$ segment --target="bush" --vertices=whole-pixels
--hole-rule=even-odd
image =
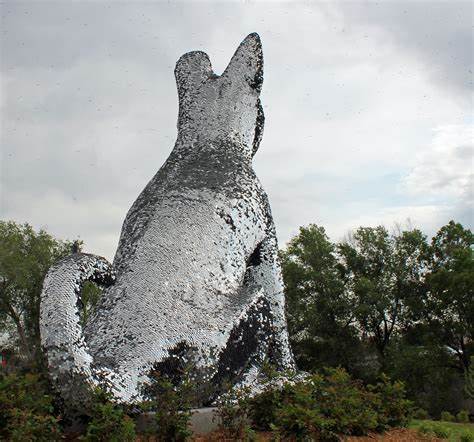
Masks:
[[[422,422],[418,428],[418,431],[422,434],[427,435],[434,434],[434,429],[432,425],[426,422]]]
[[[436,425],[433,429],[435,436],[442,439],[448,439],[450,435],[450,433],[449,429],[441,425]]]
[[[441,411],[440,420],[442,421],[449,422],[453,422],[455,421],[455,417],[451,413],[447,411],[443,411],[442,413]]]
[[[11,414],[11,420],[6,430],[11,434],[9,440],[13,442],[36,441],[42,441],[47,442],[61,439],[61,432],[59,427],[57,418],[51,415],[46,415],[36,414],[30,411],[14,409]]]
[[[325,416],[334,420],[335,422],[331,429],[334,432],[345,434],[360,435],[366,434],[370,431],[375,430],[379,426],[377,413],[378,409],[382,409],[382,400],[379,396],[364,388],[361,382],[352,380],[349,374],[345,371],[341,369],[328,369],[325,375],[313,377],[313,383],[317,388],[317,394],[318,400],[322,405],[321,410]]]
[[[287,384],[283,390],[283,405],[278,414],[281,426],[285,427],[288,422],[304,427],[307,434],[312,433],[324,438],[332,438],[335,434],[358,435],[364,435],[371,431],[382,431],[390,427],[407,425],[410,415],[411,403],[404,398],[404,391],[403,384],[397,382],[391,383],[386,376],[377,385],[366,388],[359,382],[351,379],[347,372],[341,369],[328,369],[324,375],[313,375],[308,381],[291,386]],[[296,429],[281,429],[289,434]],[[301,434],[301,428],[297,430]]]
[[[202,386],[195,383],[193,376],[197,376],[195,368],[195,349],[184,343],[180,343],[170,351],[170,356],[162,362],[155,364],[149,375],[151,382],[142,386],[142,391],[146,400],[142,405],[142,409],[155,412],[155,425],[151,433],[159,440],[185,441],[193,434],[189,426],[191,415],[191,407],[196,403],[197,397],[203,393]],[[205,383],[201,378],[201,384]],[[174,368],[169,371],[169,367]]]
[[[274,387],[279,382],[268,382],[264,387],[263,392],[245,401],[245,406],[254,428],[261,430],[273,430],[284,436],[328,440],[336,439],[336,434],[363,435],[371,431],[380,431],[392,426],[405,425],[409,420],[411,403],[404,398],[404,389],[401,383],[392,383],[384,376],[377,385],[366,388],[361,382],[352,380],[348,373],[342,369],[327,369],[324,373],[311,375],[304,380],[291,380],[278,387]]]
[[[318,402],[319,395],[313,394],[313,390],[316,385],[312,385],[313,378],[318,384],[321,379],[313,377],[309,382],[300,382],[293,385],[289,384],[284,385],[281,392],[281,404],[276,413],[276,418],[272,428],[276,430],[281,434],[285,436],[295,436],[299,440],[309,438],[313,438],[327,440],[335,439],[336,435],[334,429],[338,423],[336,419],[326,415],[322,411]]]
[[[460,442],[474,442],[474,434],[470,432],[463,432],[465,433],[461,433],[460,438]]]
[[[155,392],[155,398],[142,404],[143,410],[152,410],[155,414],[155,424],[151,432],[160,440],[166,441],[170,440],[177,441],[186,441],[192,434],[189,425],[191,414],[190,401],[189,399],[190,385],[187,381],[178,386],[174,386],[172,382],[166,377],[155,377],[152,388]]]
[[[136,439],[135,429],[135,425],[133,421],[126,413],[123,407],[111,401],[111,395],[99,389],[94,392],[90,413],[90,419],[87,426],[86,433],[80,440],[91,442],[103,442],[107,441],[114,442],[132,442]]]
[[[405,391],[404,384],[399,381],[391,382],[387,376],[382,375],[380,381],[374,386],[368,386],[369,391],[377,394],[381,401],[377,401],[380,405],[377,410],[378,420],[378,430],[382,431],[388,428],[395,427],[406,427],[412,416],[412,403],[405,398]]]
[[[456,418],[457,422],[462,423],[469,423],[469,412],[466,410],[461,410],[456,416]]]
[[[250,426],[250,409],[251,405],[250,392],[249,388],[234,389],[228,393],[221,396],[217,403],[217,414],[220,420],[219,427],[226,437],[232,440],[252,440],[254,437],[254,433]]]
[[[14,373],[6,376],[0,376],[0,439],[19,441],[33,440],[38,441],[55,441],[61,439],[61,431],[58,420],[54,415],[54,410],[52,397],[49,393],[48,382],[39,374],[20,374]]]
[[[428,413],[425,409],[421,408],[417,408],[413,413],[413,418],[415,419],[422,420],[426,420],[430,417]]]
[[[282,394],[280,390],[271,385],[267,385],[262,392],[254,397],[249,402],[249,417],[256,430],[269,431],[277,418],[277,414],[281,404],[281,398]]]

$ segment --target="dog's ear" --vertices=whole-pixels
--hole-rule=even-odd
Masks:
[[[252,33],[245,38],[239,46],[228,65],[222,76],[228,77],[231,81],[241,85],[243,87],[250,88],[260,93],[263,81],[263,53],[260,38],[257,33]]]
[[[211,63],[207,54],[201,51],[192,51],[181,56],[177,63],[174,71],[178,90],[179,99],[182,100],[189,90],[194,90],[205,81],[213,74]]]

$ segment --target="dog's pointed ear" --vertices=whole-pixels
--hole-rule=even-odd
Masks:
[[[188,90],[194,90],[205,81],[213,74],[211,63],[207,54],[201,51],[195,51],[184,54],[180,58],[176,64],[175,71],[175,75],[179,98],[182,99]]]
[[[256,33],[252,33],[245,38],[239,46],[228,65],[222,76],[226,76],[233,82],[241,83],[242,85],[246,85],[260,94],[263,81],[263,56],[262,47],[259,35]]]

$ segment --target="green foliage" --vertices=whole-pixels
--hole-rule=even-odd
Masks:
[[[85,435],[80,438],[81,440],[91,442],[133,442],[136,436],[135,431],[135,425],[132,419],[126,413],[123,407],[113,402],[110,394],[106,393],[98,388],[94,393],[90,411],[90,419],[88,423]]]
[[[470,358],[474,351],[474,285],[473,234],[458,223],[452,221],[440,229],[430,243],[418,229],[400,230],[390,234],[384,227],[360,227],[339,244],[331,243],[323,228],[313,225],[301,228],[299,234],[289,242],[287,249],[280,253],[287,300],[287,311],[290,339],[298,366],[307,371],[314,371],[326,366],[342,366],[355,377],[372,384],[381,373],[386,373],[393,379],[403,380],[409,398],[432,415],[438,415],[444,409],[456,410],[461,402],[462,379],[465,379],[465,391],[468,396],[474,394],[474,376],[470,371]]]
[[[219,429],[224,433],[225,437],[235,440],[239,440],[246,441],[253,440],[255,435],[249,424],[250,422],[251,407],[250,390],[246,388],[232,390],[220,397],[217,403],[217,415],[219,418]]]
[[[345,279],[346,288],[353,299],[353,313],[357,321],[358,327],[374,344],[384,369],[387,349],[399,329],[409,319],[410,311],[409,306],[413,304],[423,292],[421,281],[424,265],[424,257],[427,248],[426,237],[418,230],[405,231],[390,235],[384,227],[380,226],[375,228],[367,227],[358,228],[345,242],[339,244],[338,248]]]
[[[35,440],[40,441],[53,441],[61,439],[61,432],[58,420],[54,415],[52,396],[49,395],[48,384],[39,374],[11,374],[4,376],[0,375],[0,439],[19,441]]]
[[[332,429],[335,432],[345,434],[355,434],[353,435],[365,434],[369,431],[378,427],[377,408],[381,406],[381,398],[364,388],[360,382],[352,380],[350,376],[346,371],[339,369],[328,369],[325,376],[315,375],[312,378],[313,385],[316,389],[313,394],[315,393],[322,411],[324,415],[335,420],[337,422]]]
[[[446,439],[453,442],[470,441],[474,441],[474,425],[463,423],[465,424],[446,422],[423,420],[413,420],[410,424],[410,428],[414,429],[421,433],[430,437],[435,437]]]
[[[470,364],[468,368],[465,373],[465,392],[466,394],[469,398],[474,400],[474,356],[470,356]]]
[[[444,426],[438,425],[433,428],[434,435],[439,438],[446,439],[450,436],[450,432],[449,429]]]
[[[301,437],[315,435],[325,438],[331,438],[336,434],[360,435],[366,434],[370,431],[379,431],[394,426],[402,426],[407,423],[411,404],[404,397],[403,385],[399,383],[390,383],[386,377],[375,386],[365,389],[360,382],[352,380],[346,371],[339,369],[328,369],[325,374],[312,375],[307,381],[292,384],[288,383],[283,387],[281,399],[282,403],[276,413],[277,419],[274,425],[285,434],[295,434]]]
[[[442,421],[449,422],[453,422],[455,421],[455,417],[451,413],[447,411],[443,411],[442,413],[441,411],[440,420]]]
[[[102,293],[102,289],[94,283],[90,281],[86,281],[83,285],[80,298],[81,304],[81,323],[85,324],[98,303]]]
[[[460,434],[459,442],[474,442],[474,434],[469,432],[464,432]]]
[[[60,430],[57,419],[51,415],[41,415],[35,414],[30,411],[23,411],[16,409],[11,412],[11,421],[9,426],[10,432],[10,436],[9,440],[13,442],[36,441],[41,441],[48,442],[62,439]]]
[[[462,410],[456,414],[456,421],[460,423],[469,423],[469,412],[466,410]]]
[[[191,407],[199,400],[198,397],[205,391],[204,381],[200,376],[195,368],[196,364],[196,349],[182,342],[170,351],[170,356],[165,360],[155,365],[149,374],[151,382],[143,386],[142,391],[147,400],[141,406],[146,411],[153,411],[155,415],[155,426],[150,432],[161,441],[186,441],[192,434],[190,429]]]
[[[313,225],[303,228],[281,253],[290,339],[299,368],[312,372],[327,366],[341,366],[348,372],[333,370],[310,376],[311,383],[294,380],[278,390],[269,383],[262,393],[250,400],[242,391],[239,397],[224,398],[221,407],[230,431],[251,439],[248,418],[255,429],[277,430],[302,437],[313,436],[330,439],[336,434],[360,434],[406,423],[411,407],[404,397],[404,385],[408,397],[432,416],[438,416],[442,410],[458,411],[463,387],[467,397],[474,398],[474,286],[473,233],[461,225],[452,221],[440,229],[430,243],[417,229],[390,233],[383,227],[357,229],[347,240],[337,244],[330,241],[323,228]],[[44,276],[52,263],[73,250],[71,242],[58,240],[43,231],[35,232],[30,225],[0,221],[0,331],[13,330],[21,352],[17,358],[38,371],[42,366],[39,338],[39,301]],[[163,440],[184,440],[190,436],[188,426],[190,409],[208,395],[205,375],[192,370],[186,349],[180,348],[166,363],[173,367],[173,376],[165,375],[164,367],[156,367],[145,408],[156,411],[156,435]],[[60,433],[47,385],[40,375],[15,375],[0,378],[0,437],[22,440],[47,438],[54,441]],[[125,421],[122,434],[127,435],[133,424],[122,409],[106,399],[96,401],[97,412],[96,421],[91,420],[87,437],[100,437],[113,422]],[[81,321],[86,322],[101,294],[100,289],[91,282],[83,286]],[[352,380],[352,376],[374,386],[368,388]],[[403,385],[383,377],[382,373],[403,381]],[[459,412],[458,420],[466,418],[466,413]],[[35,384],[28,376],[38,376]],[[419,411],[417,417],[428,417]]]
[[[184,380],[179,386],[175,386],[168,378],[156,376],[154,380],[153,387],[156,399],[147,402],[143,404],[143,410],[152,410],[155,414],[155,425],[151,432],[161,441],[186,441],[192,434],[189,425],[191,414],[190,401],[190,393],[192,390],[192,386],[189,380]]]
[[[335,245],[331,243],[323,228],[315,225],[301,227],[299,235],[292,239],[285,250],[280,253],[286,296],[288,325],[291,343],[298,366],[302,369],[310,371],[320,369],[326,366],[335,366],[339,365],[348,369],[365,364],[361,359],[361,343],[355,326],[353,310],[353,300],[347,296]],[[367,367],[360,371],[366,372]]]
[[[59,241],[43,230],[35,232],[31,226],[27,224],[20,225],[13,222],[0,221],[0,327],[3,323],[3,331],[11,323],[16,333],[22,354],[30,364],[40,359],[39,317],[40,296],[44,277],[50,266],[57,260],[70,252],[72,244],[66,241]]]
[[[258,430],[269,431],[277,420],[277,414],[281,404],[281,393],[280,389],[276,388],[272,385],[268,384],[261,393],[253,397],[251,401],[249,401],[249,415],[251,419],[253,427]]]
[[[434,429],[432,425],[430,423],[426,422],[422,422],[417,428],[420,433],[426,435],[434,434]]]
[[[429,265],[429,271],[426,278],[427,287],[429,292],[425,302],[426,319],[433,337],[440,344],[448,347],[457,355],[459,371],[465,372],[469,369],[469,360],[474,351],[474,287],[474,236],[470,230],[464,229],[462,225],[452,221],[442,227],[432,241]]]
[[[454,367],[456,363],[454,355],[446,347],[437,345],[430,340],[430,336],[426,336],[426,328],[414,327],[411,331],[406,330],[404,336],[395,339],[387,350],[386,365],[386,373],[393,379],[400,379],[404,382],[408,397],[414,401],[417,406],[426,410],[432,416],[439,416],[440,412],[446,409],[456,409],[460,401],[462,377]]]
[[[413,414],[413,418],[421,420],[424,420],[429,419],[429,415],[427,411],[425,409],[421,408],[418,408],[414,410]]]
[[[406,427],[413,414],[413,406],[412,402],[406,399],[405,385],[400,381],[391,382],[386,375],[382,374],[379,382],[373,386],[368,385],[368,390],[378,395],[381,400],[376,404],[378,405],[377,412],[379,424],[377,429],[384,430],[391,427]]]
[[[408,422],[411,404],[404,396],[403,385],[397,382],[392,383],[385,377],[377,385],[367,388],[359,381],[354,381],[344,369],[327,369],[321,374],[314,374],[303,380],[293,379],[282,384],[281,378],[270,379],[261,393],[253,397],[240,396],[235,400],[225,403],[222,423],[225,428],[230,428],[232,437],[239,437],[249,418],[253,429],[274,432],[285,437],[295,437],[299,440],[306,438],[315,438],[319,440],[337,440],[338,434],[362,435],[372,431],[381,431],[393,426],[402,426]]]

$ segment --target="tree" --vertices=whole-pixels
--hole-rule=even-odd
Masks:
[[[313,224],[306,227],[301,227],[298,235],[290,241],[286,249],[280,253],[286,295],[288,324],[290,339],[297,362],[300,367],[309,370],[323,367],[340,365],[351,371],[360,359],[360,344],[354,324],[355,318],[352,306],[352,301],[345,290],[340,267],[337,259],[335,245],[330,242],[323,228]]]
[[[353,310],[361,335],[370,339],[377,350],[383,367],[385,363],[386,351],[394,334],[402,330],[412,318],[412,310],[410,306],[419,305],[424,292],[422,277],[425,270],[425,259],[427,247],[426,238],[419,230],[400,231],[391,235],[383,226],[373,227],[360,227],[345,241],[338,245],[338,249],[343,269],[346,287],[353,301]]]
[[[474,356],[471,356],[470,366],[469,367],[465,374],[465,392],[468,397],[469,398],[473,400],[474,400]]]
[[[474,352],[474,261],[473,256],[474,236],[470,230],[464,228],[461,224],[450,221],[447,225],[443,226],[432,240],[430,250],[429,268],[426,278],[428,293],[425,302],[425,319],[435,340],[442,346],[447,346],[457,359],[457,369],[461,372],[465,372],[469,369],[470,357]]]
[[[70,253],[72,242],[57,240],[43,230],[35,232],[31,226],[27,224],[21,225],[11,221],[0,221],[0,326],[7,327],[9,323],[12,324],[17,336],[21,353],[30,362],[37,360],[40,354],[39,313],[40,309],[40,297],[44,278],[51,265],[60,258]]]

